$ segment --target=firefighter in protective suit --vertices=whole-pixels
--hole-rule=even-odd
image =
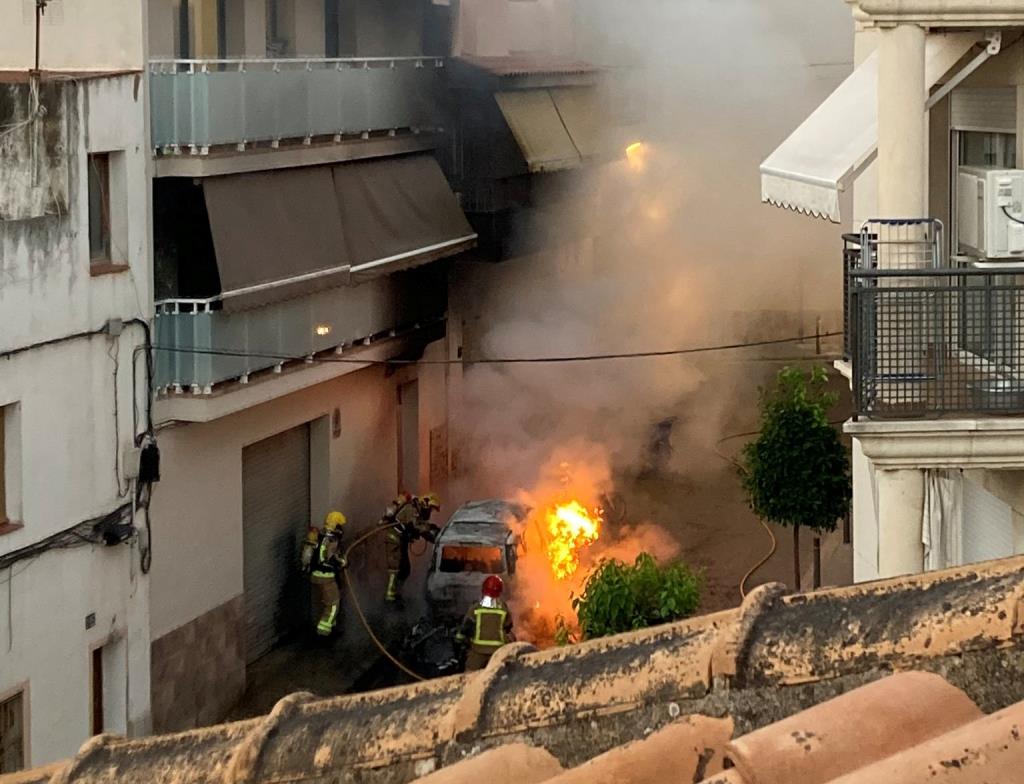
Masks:
[[[411,570],[409,547],[412,542],[423,539],[433,543],[440,530],[438,526],[430,522],[431,513],[440,509],[440,498],[433,492],[418,497],[405,493],[400,494],[387,508],[382,518],[382,524],[391,525],[386,535],[386,553],[388,576],[385,598],[386,602],[395,602],[403,584]]]
[[[484,581],[482,587],[482,597],[479,603],[469,610],[456,636],[456,643],[468,647],[465,670],[469,672],[484,669],[492,656],[499,648],[514,640],[511,616],[501,598],[503,591],[503,583],[500,577],[491,574]]]
[[[348,566],[341,548],[343,528],[347,523],[345,515],[337,511],[332,511],[326,517],[324,527],[311,554],[310,567],[311,581],[313,588],[313,617],[317,619],[316,633],[324,638],[330,636],[335,629],[340,601],[339,579],[340,571]]]

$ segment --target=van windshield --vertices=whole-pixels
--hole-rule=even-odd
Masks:
[[[505,570],[503,551],[501,547],[444,545],[441,552],[440,571],[446,573],[474,572],[492,574],[502,574]]]

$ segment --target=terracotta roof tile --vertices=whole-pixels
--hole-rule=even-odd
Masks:
[[[722,752],[733,731],[732,721],[728,719],[714,719],[702,716],[689,716],[668,726],[644,739],[611,750],[552,779],[548,784],[643,784],[660,779],[666,771],[671,771],[671,780],[687,782],[698,781],[706,775],[722,770]]]
[[[510,56],[486,57],[464,55],[457,58],[463,62],[499,77],[556,74],[577,74],[597,72],[600,68],[588,62],[559,56],[542,54],[519,54]]]
[[[558,761],[546,750],[521,743],[510,743],[441,769],[417,780],[421,784],[518,784],[539,784],[557,776],[564,770]]]
[[[830,784],[877,784],[884,781],[899,784],[1011,784],[1024,781],[1024,701],[987,717],[982,718],[896,755],[833,780]]]
[[[905,708],[889,707],[893,693],[904,694],[897,680],[860,694],[851,690],[895,671],[934,669],[965,691],[984,710],[995,711],[1024,698],[1024,630],[1020,626],[1024,557],[972,567],[805,595],[785,596],[781,588],[763,588],[735,610],[565,648],[529,654],[524,646],[508,647],[485,672],[326,701],[300,695],[284,699],[268,717],[168,736],[130,740],[102,737],[91,741],[51,779],[51,784],[166,780],[181,784],[204,784],[214,778],[249,783],[316,778],[355,777],[370,784],[402,782],[502,744],[524,742],[545,748],[568,768],[662,728],[681,715],[731,716],[740,737],[733,751],[754,772],[765,748],[773,751],[762,771],[786,770],[785,742],[795,747],[791,732],[806,732],[807,714],[815,718],[811,731],[824,738],[839,737],[839,731],[875,733],[882,753],[945,731],[973,710],[968,701],[924,675]],[[821,740],[821,752],[805,752],[821,775],[836,775],[845,750]],[[935,722],[917,730],[892,730],[891,719],[907,722],[924,703]],[[637,753],[647,760],[642,743],[635,752],[619,748],[603,762],[614,769],[621,754]],[[799,713],[838,695],[853,702],[821,705],[818,713]],[[717,779],[739,784],[741,769]],[[760,736],[756,730],[782,720],[782,724]],[[872,715],[853,720],[856,705]],[[50,773],[39,771],[31,781],[44,781]]]
[[[936,674],[908,672],[880,680],[808,709],[731,742],[726,755],[752,784],[823,784],[840,775],[912,747],[983,716],[981,710],[962,692]]]

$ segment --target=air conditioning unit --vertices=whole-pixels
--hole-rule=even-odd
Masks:
[[[1024,259],[1024,170],[964,166],[959,168],[957,186],[957,223],[959,252],[982,259]]]

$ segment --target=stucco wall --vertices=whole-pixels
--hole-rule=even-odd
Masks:
[[[213,422],[171,428],[161,431],[162,481],[154,493],[153,511],[155,547],[161,548],[161,555],[153,561],[152,632],[154,640],[243,593],[242,529],[242,448],[272,435],[331,414],[333,407],[341,408],[342,436],[330,441],[331,505],[343,509],[358,529],[374,522],[395,489],[397,462],[395,451],[396,416],[394,384],[377,368],[345,375],[332,381]]]
[[[148,314],[150,267],[146,229],[149,192],[146,174],[142,83],[130,76],[45,85],[47,134],[57,134],[59,155],[36,159],[35,167],[68,184],[60,211],[29,209],[33,217],[0,221],[0,352],[18,351],[0,361],[0,406],[15,404],[17,414],[6,434],[9,513],[25,526],[0,537],[0,554],[4,556],[126,503],[127,482],[115,472],[123,449],[132,443],[135,393],[144,413],[144,373],[140,365],[138,388],[133,384],[132,360],[144,337],[139,326],[128,326],[117,340],[100,334],[32,348],[28,345],[95,329],[111,318],[133,319]],[[0,602],[11,610],[0,614],[0,694],[29,683],[30,761],[36,765],[70,754],[90,735],[90,648],[113,636],[124,646],[126,664],[108,674],[109,701],[120,694],[122,704],[112,730],[138,732],[149,730],[148,579],[141,575],[136,545],[86,546],[22,560],[0,573]],[[85,151],[122,149],[129,187],[125,212],[131,271],[91,278],[89,271]],[[13,134],[5,138],[5,165],[17,168],[16,156],[30,153]],[[95,625],[86,630],[86,616],[95,613]]]
[[[124,642],[127,646],[127,672],[121,667],[103,673],[113,694],[128,695],[129,708],[109,724],[112,731],[148,732],[149,674],[148,644],[136,634],[145,599],[145,579],[138,574],[138,550],[123,545],[112,548],[91,547],[53,552],[29,563],[21,563],[0,576],[0,600],[6,608],[10,598],[10,613],[0,615],[0,635],[3,645],[0,657],[0,693],[5,694],[20,686],[27,686],[29,764],[42,764],[72,755],[91,734],[91,650],[100,644]],[[86,630],[86,616],[95,613],[95,626]]]
[[[144,63],[143,34],[145,23],[143,0],[90,0],[86,3],[75,0],[51,0],[40,28],[40,67],[45,70],[110,70],[141,69]],[[35,4],[24,0],[0,0],[0,69],[25,69],[33,67],[35,55]]]

